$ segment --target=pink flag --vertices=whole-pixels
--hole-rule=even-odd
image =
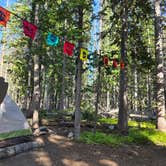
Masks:
[[[67,41],[65,41],[63,49],[65,55],[66,53],[68,56],[72,56],[74,51],[75,45]]]
[[[29,37],[33,40],[34,40],[37,30],[38,29],[37,26],[25,20],[23,20],[23,26],[24,34]]]

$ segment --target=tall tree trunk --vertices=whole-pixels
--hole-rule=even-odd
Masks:
[[[37,51],[36,50],[34,57],[34,85],[33,102],[33,116],[32,120],[33,126],[32,126],[35,131],[35,134],[39,134],[39,117],[40,101],[40,64],[39,66],[40,62],[40,59]],[[38,24],[39,22],[39,17],[38,19],[39,12],[38,14],[39,10],[39,5],[36,4],[36,1],[34,1],[32,5],[33,5],[32,7],[34,8],[35,14],[35,24]],[[39,36],[37,36],[36,42],[35,44],[37,48],[39,45]]]
[[[47,75],[46,70],[45,68],[44,84],[44,101],[43,106],[44,104],[44,109],[49,110],[49,92],[48,94],[49,87],[49,83],[47,81],[46,73]]]
[[[95,109],[95,120],[94,129],[94,133],[96,133],[96,130],[98,118],[99,107],[101,92],[101,67],[99,63],[98,65],[98,74],[97,81],[96,90],[96,94]],[[102,40],[101,34],[102,30],[103,17],[101,14],[99,21],[99,32],[100,36],[99,34],[98,48],[98,52],[99,56],[101,56],[101,52]],[[100,6],[100,11],[98,12],[102,11],[103,7],[103,0],[100,0],[99,2]]]
[[[96,133],[96,129],[97,123],[98,117],[97,119],[98,114],[99,102],[101,91],[101,68],[99,64],[98,69],[98,75],[97,80],[96,91],[96,95],[95,110],[95,118],[94,129],[94,133]]]
[[[127,24],[128,10],[127,8],[128,4],[128,0],[124,0],[123,3],[123,8],[122,21],[121,38],[121,59],[125,64],[125,68],[120,70],[120,80],[119,97],[119,108],[118,123],[118,127],[121,133],[126,134],[128,131],[128,117],[127,113],[128,109],[127,98],[127,66],[126,68],[127,51],[126,47],[127,41]]]
[[[82,61],[81,61],[79,56],[78,55],[76,62],[77,63],[76,66],[76,91],[75,96],[76,94],[75,101],[75,114],[74,131],[74,135],[75,139],[78,139],[80,136],[80,131],[81,115],[81,108],[80,110],[81,102],[81,95],[82,79]],[[80,5],[78,8],[78,28],[81,30],[83,27],[83,9]],[[81,46],[82,48],[82,39],[80,39],[78,43],[78,47],[79,53]]]
[[[151,99],[152,101],[151,94],[152,96],[151,92],[151,88],[152,90],[151,85],[150,72],[148,72],[147,77],[147,103],[148,111],[151,110],[152,106]]]
[[[166,57],[166,28],[163,28],[162,37],[163,41],[162,39],[163,47],[163,57]],[[164,79],[165,81],[164,88],[165,102],[165,109],[166,107],[166,72],[164,72]],[[166,71],[166,59],[164,59],[164,71]]]
[[[60,97],[59,106],[59,110],[64,110],[64,106],[65,92],[65,78],[66,64],[66,57],[63,53],[63,60],[62,69],[61,80],[62,78],[61,83],[61,88]]]
[[[154,1],[155,9],[155,45],[156,63],[156,88],[155,86],[156,92],[156,102],[157,120],[157,129],[161,131],[165,131],[166,133],[166,128],[165,111],[165,107],[164,90],[164,80],[163,65],[163,61],[162,44],[162,37],[161,20],[161,12],[160,8],[161,0],[156,0]]]
[[[108,89],[106,93],[107,97],[106,98],[106,109],[108,113],[110,110],[110,91]],[[110,87],[108,87],[109,85],[108,83],[107,85],[107,89]]]
[[[136,65],[133,66],[134,70],[134,112],[138,112],[138,73]],[[135,58],[136,56],[136,51],[135,53]]]

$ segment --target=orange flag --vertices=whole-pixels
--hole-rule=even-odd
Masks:
[[[109,62],[109,59],[106,55],[105,57],[104,55],[103,60],[104,65],[106,65],[107,66]]]
[[[120,64],[121,69],[124,69],[125,65],[123,61],[121,61]]]
[[[6,27],[6,25],[10,18],[10,12],[2,7],[0,5],[0,24]]]

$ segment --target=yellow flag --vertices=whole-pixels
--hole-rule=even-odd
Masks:
[[[88,57],[88,50],[87,50],[83,48],[81,48],[80,53],[80,60],[85,61],[87,61]]]

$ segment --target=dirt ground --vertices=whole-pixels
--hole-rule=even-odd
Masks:
[[[23,153],[16,156],[11,157],[7,159],[0,160],[0,166],[166,166],[166,148],[161,147],[153,145],[139,146],[134,145],[130,146],[128,145],[124,145],[120,147],[114,147],[102,145],[89,145],[82,143],[78,143],[71,140],[66,137],[61,135],[57,132],[56,133],[44,136],[45,143],[44,147],[39,149]]]

